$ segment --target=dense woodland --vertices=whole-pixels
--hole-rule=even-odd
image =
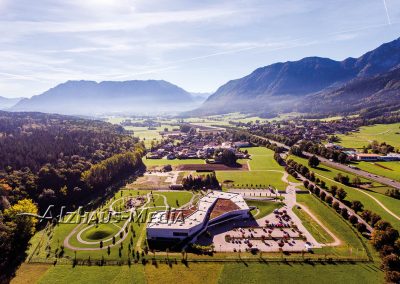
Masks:
[[[105,122],[58,115],[35,113],[16,113],[0,112],[0,266],[0,271],[4,272],[0,278],[0,283],[13,272],[18,263],[24,259],[26,246],[35,229],[36,222],[32,218],[15,216],[17,212],[44,212],[51,203],[57,207],[62,205],[72,208],[83,204],[91,197],[103,195],[106,188],[116,181],[134,174],[144,168],[141,158],[144,152],[144,147],[134,138],[125,134],[123,128]]]

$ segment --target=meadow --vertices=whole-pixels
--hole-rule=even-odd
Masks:
[[[398,149],[400,148],[400,123],[396,123],[394,124],[379,124],[371,126],[365,126],[360,128],[358,132],[352,132],[346,135],[338,135],[341,141],[338,143],[345,147],[354,148],[361,148],[368,145],[374,140],[375,140],[381,143],[384,142],[393,146]]]
[[[238,263],[190,263],[186,266],[180,263],[170,265],[164,264],[144,266],[140,264],[130,266],[110,266],[104,267],[88,266],[71,268],[71,266],[61,265],[54,266],[47,265],[46,269],[36,270],[38,265],[23,265],[12,282],[12,284],[27,283],[133,283],[161,284],[166,283],[186,283],[190,284],[205,283],[215,284],[220,283],[324,283],[354,283],[366,284],[383,283],[383,274],[378,265],[373,263],[337,264],[289,263],[267,263],[247,262],[243,261]]]
[[[400,162],[395,161],[387,162],[367,162],[363,161],[361,162],[357,162],[353,163],[354,165],[362,170],[369,172],[376,175],[384,176],[393,180],[397,180],[400,181]]]
[[[316,168],[311,169],[319,179],[324,181],[328,187],[335,185],[344,189],[347,193],[346,200],[351,201],[357,200],[361,201],[364,206],[364,208],[372,211],[380,215],[384,219],[390,222],[396,229],[400,229],[400,221],[390,214],[374,200],[369,196],[363,193],[364,192],[374,197],[387,207],[391,211],[398,216],[400,216],[400,200],[389,197],[379,192],[382,185],[376,183],[372,183],[372,187],[367,190],[363,190],[344,185],[338,182],[334,181],[334,177],[339,173],[343,175],[348,175],[352,180],[355,176],[349,173],[340,171],[336,169],[321,164]],[[294,156],[290,156],[290,158],[307,166],[307,161],[306,159]],[[368,180],[360,178],[363,182]]]

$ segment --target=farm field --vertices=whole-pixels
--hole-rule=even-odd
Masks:
[[[352,179],[354,175],[334,169],[324,165],[319,165],[317,168],[311,169],[316,175],[320,180],[324,180],[329,187],[335,185],[344,189],[347,193],[346,200],[350,201],[357,200],[361,201],[364,206],[364,208],[372,211],[380,215],[384,219],[392,223],[393,227],[400,230],[400,221],[393,216],[389,213],[383,208],[374,200],[369,196],[363,193],[364,192],[374,197],[379,201],[386,207],[391,211],[398,216],[400,216],[400,200],[395,199],[374,191],[374,187],[368,190],[364,190],[358,189],[344,185],[338,182],[334,181],[334,177],[339,173],[342,173],[343,175],[347,175]],[[307,165],[307,160],[299,157],[290,156],[292,159],[305,165]],[[381,186],[375,183],[373,185],[378,187]],[[362,181],[366,179],[361,178]]]
[[[383,176],[384,176],[391,179],[400,181],[400,162],[395,161],[385,162],[366,162],[362,161],[362,162],[355,163],[353,164],[362,170],[378,175]]]
[[[339,144],[345,147],[354,148],[361,148],[364,146],[366,146],[374,140],[380,142],[385,142],[395,147],[396,148],[400,148],[400,123],[393,124],[377,124],[377,125],[361,127],[359,131],[350,133],[347,135],[338,135],[341,140]]]

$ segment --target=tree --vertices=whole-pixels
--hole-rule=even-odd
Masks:
[[[358,223],[356,226],[357,230],[361,233],[366,232],[367,230],[366,225],[363,223]]]
[[[22,199],[15,204],[11,207],[5,210],[4,209],[4,214],[5,218],[15,222],[17,225],[19,234],[22,234],[28,238],[33,235],[35,231],[35,227],[38,221],[36,217],[25,215],[20,215],[21,213],[24,214],[26,213],[31,214],[38,214],[38,209],[31,199]]]
[[[368,224],[371,220],[371,218],[372,212],[368,210],[364,210],[360,215],[362,219],[366,221]]]
[[[315,155],[314,155],[310,157],[308,161],[308,165],[313,168],[315,168],[319,165],[320,161]]]
[[[393,253],[386,256],[382,259],[382,268],[387,271],[400,271],[400,257],[397,255]]]
[[[333,202],[332,206],[337,212],[340,208],[340,205],[338,201],[334,201],[336,202]]]
[[[357,213],[363,210],[363,205],[360,201],[356,200],[354,200],[353,202],[352,200],[351,207],[356,213]]]
[[[341,207],[341,214],[343,218],[348,219],[348,210],[347,209],[343,207],[342,209]]]
[[[339,188],[337,191],[336,196],[337,194],[338,199],[342,201],[343,200],[344,200],[347,195],[347,193],[343,188]]]
[[[228,149],[224,149],[222,152],[221,158],[221,162],[226,165],[231,166],[236,166],[237,162],[237,158],[234,152]]]
[[[338,189],[337,186],[333,185],[330,187],[330,194],[331,192],[332,196],[336,196],[337,190]]]
[[[331,195],[327,195],[325,199],[325,200],[328,204],[332,204],[333,198]]]
[[[354,224],[353,225],[358,223],[358,219],[355,215],[351,215],[350,217],[349,215],[348,221],[349,219],[350,223]]]

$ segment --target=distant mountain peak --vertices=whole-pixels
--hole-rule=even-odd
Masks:
[[[198,104],[188,92],[181,88],[173,84],[163,80],[152,80],[104,81],[99,82],[84,80],[69,80],[54,87],[39,95],[34,96],[30,99],[23,100],[12,108],[16,111],[35,111],[68,114],[88,114],[113,113],[150,113],[168,111],[177,111],[194,107]]]
[[[258,68],[243,78],[229,81],[212,94],[200,108],[192,112],[192,114],[215,114],[233,112],[261,112],[289,110],[295,102],[308,95],[336,88],[356,78],[366,78],[390,71],[400,67],[400,38],[384,44],[358,58],[347,58],[342,61],[337,61],[327,58],[314,56],[295,61],[280,62]]]

